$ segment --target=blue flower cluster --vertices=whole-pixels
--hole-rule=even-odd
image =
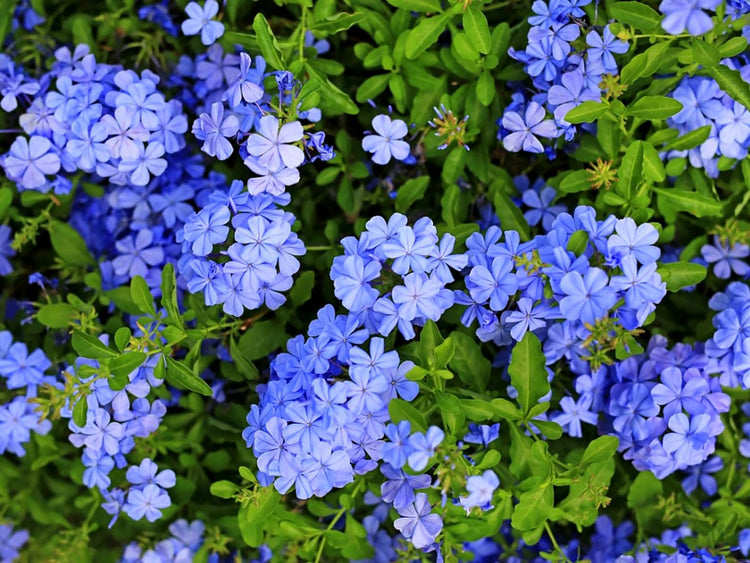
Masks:
[[[186,562],[193,561],[198,551],[204,543],[205,525],[200,519],[190,522],[184,519],[179,519],[169,525],[170,537],[160,541],[152,548],[144,551],[141,546],[134,542],[127,544],[119,563],[138,563],[172,561],[177,562]],[[209,557],[209,562],[216,558]]]
[[[689,35],[697,36],[709,32],[714,25],[710,15],[703,10],[715,11],[722,0],[662,0],[658,8],[665,16],[661,23],[662,28],[669,34],[678,35],[686,31]]]
[[[580,398],[574,403],[571,398],[568,405],[561,404],[568,418],[557,422],[571,424],[574,420],[580,437],[580,420],[595,425],[601,413],[604,417],[598,431],[611,433],[619,438],[624,458],[631,460],[638,470],[652,472],[660,479],[676,471],[700,466],[714,451],[717,437],[724,429],[720,415],[729,411],[730,397],[722,392],[720,378],[711,376],[716,371],[702,345],[676,344],[670,351],[665,337],[653,336],[646,352],[610,366],[603,366],[592,372],[579,364],[575,386]]]
[[[467,264],[467,255],[453,253],[455,237],[447,233],[440,239],[431,218],[423,217],[412,226],[407,225],[407,217],[396,212],[387,221],[379,216],[370,219],[360,237],[346,237],[341,242],[344,248],[344,255],[335,257],[331,271],[335,294],[347,310],[370,332],[388,336],[396,327],[404,338],[411,339],[415,337],[414,326],[423,326],[427,320],[437,321],[454,303],[454,293],[445,286],[455,280],[451,270],[462,270]]]
[[[114,525],[122,510],[135,521],[145,517],[150,523],[161,517],[163,510],[172,504],[167,490],[176,484],[176,476],[172,470],[158,471],[157,465],[149,458],[143,459],[139,465],[129,465],[126,456],[135,448],[135,438],[146,438],[157,430],[167,410],[166,404],[160,399],[148,400],[151,390],[164,382],[153,374],[158,361],[163,361],[160,354],[154,354],[127,376],[129,381],[123,389],[112,390],[110,377],[100,377],[98,361],[80,358],[67,371],[75,373],[80,383],[76,386],[80,393],[88,392],[87,401],[86,423],[81,427],[72,420],[72,405],[61,412],[64,417],[69,418],[70,441],[76,448],[82,448],[82,460],[84,465],[83,482],[87,487],[99,489],[105,499],[102,507],[113,516],[109,526]],[[128,489],[112,488],[111,471],[128,467],[125,477],[129,485]]]
[[[572,214],[560,212],[552,222],[548,232],[522,244],[517,231],[502,231],[496,226],[490,227],[485,234],[473,233],[467,241],[470,271],[466,278],[467,292],[456,291],[456,302],[467,306],[461,321],[466,327],[478,320],[477,336],[483,341],[493,340],[500,345],[521,340],[528,330],[546,336],[545,353],[550,364],[565,356],[569,360],[578,360],[583,352],[581,346],[591,335],[596,324],[611,320],[629,332],[642,326],[666,293],[665,284],[655,269],[660,250],[655,245],[659,234],[651,224],[638,225],[630,218],[619,220],[612,216],[597,222],[593,207],[579,206]],[[574,235],[581,241],[577,253],[568,248]]]
[[[18,530],[14,531],[14,527],[9,524],[0,524],[0,560],[4,563],[11,563],[19,558],[19,552],[29,539],[29,534],[27,530]]]
[[[714,79],[706,77],[684,77],[671,96],[683,104],[682,110],[667,120],[668,124],[682,135],[704,127],[710,128],[707,139],[694,149],[679,151],[670,151],[665,155],[667,159],[687,158],[691,166],[704,169],[709,177],[716,178],[719,173],[718,163],[721,156],[733,159],[741,160],[747,157],[750,146],[750,111],[723,91]],[[725,65],[740,72],[746,81],[750,81],[750,61],[745,56],[722,61]]]
[[[277,207],[290,203],[290,194],[271,195],[267,193],[249,195],[240,181],[234,181],[228,191],[218,189],[212,193],[200,211],[187,217],[184,228],[177,233],[178,241],[182,241],[182,256],[179,262],[179,269],[191,293],[203,292],[206,305],[222,304],[225,313],[240,317],[246,309],[253,310],[264,304],[274,311],[287,300],[281,292],[291,289],[293,282],[292,275],[299,270],[300,264],[296,257],[306,253],[304,245],[291,228],[295,220],[294,215]]]
[[[714,295],[709,302],[709,307],[717,312],[713,319],[713,325],[716,329],[712,337],[706,344],[705,353],[711,359],[713,373],[719,373],[721,384],[726,387],[741,387],[745,389],[750,388],[750,288],[747,284],[740,282],[731,282],[723,292],[719,292]]]
[[[43,435],[48,433],[53,426],[49,420],[41,418],[33,401],[37,396],[39,387],[43,385],[54,385],[57,378],[44,374],[53,365],[40,348],[29,353],[27,346],[21,342],[14,342],[12,334],[7,331],[0,331],[0,377],[2,377],[5,389],[17,394],[7,403],[0,405],[0,455],[8,451],[20,457],[25,455],[23,444],[31,440],[31,432]]]
[[[173,100],[168,102],[157,88],[161,78],[147,70],[140,75],[115,65],[99,64],[83,44],[72,53],[65,47],[55,52],[56,64],[38,82],[25,79],[6,57],[0,67],[0,81],[5,85],[2,109],[11,111],[16,109],[18,95],[35,95],[18,120],[27,136],[18,136],[8,152],[0,158],[8,178],[14,180],[20,190],[54,191],[59,194],[70,192],[71,181],[60,171],[70,174],[79,171],[94,174],[116,185],[146,186],[151,178],[161,175],[167,167],[165,155],[177,152],[186,144],[183,135],[187,130],[187,120],[180,103]]]
[[[507,151],[515,152],[522,151],[554,155],[554,147],[544,147],[539,138],[553,139],[563,137],[567,141],[572,141],[577,128],[563,119],[568,112],[585,101],[600,101],[602,94],[602,79],[604,75],[616,75],[619,69],[613,55],[626,53],[629,44],[615,37],[607,24],[601,33],[593,28],[586,33],[582,18],[586,15],[582,7],[589,4],[590,0],[572,2],[536,0],[532,7],[534,14],[529,19],[528,43],[524,51],[509,50],[510,55],[524,64],[526,73],[530,76],[537,91],[529,100],[523,91],[515,92],[498,123],[500,127],[498,135]],[[577,51],[572,44],[585,32],[586,48]],[[554,119],[547,119],[547,112],[552,113]]]

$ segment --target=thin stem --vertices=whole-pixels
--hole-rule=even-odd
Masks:
[[[570,559],[566,555],[561,549],[558,544],[552,532],[548,522],[545,520],[544,526],[547,533],[552,543],[555,550],[561,554],[564,561],[569,563]]]

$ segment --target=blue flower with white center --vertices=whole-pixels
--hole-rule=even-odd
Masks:
[[[403,120],[397,119],[393,120],[385,114],[374,116],[372,123],[375,134],[366,135],[362,141],[362,147],[365,151],[373,153],[372,159],[376,164],[385,165],[393,158],[400,161],[406,160],[410,152],[410,145],[402,139],[407,135],[408,131],[407,125]]]

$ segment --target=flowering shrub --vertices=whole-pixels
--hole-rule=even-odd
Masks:
[[[750,558],[750,285],[750,4],[745,0],[655,1],[521,0],[175,1],[0,0],[0,280],[0,561],[577,561],[610,562],[735,561]]]

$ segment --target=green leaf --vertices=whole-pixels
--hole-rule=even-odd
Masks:
[[[169,262],[163,267],[162,274],[161,289],[162,295],[161,300],[161,304],[167,313],[167,323],[174,326],[183,327],[177,300],[176,281],[173,265]]]
[[[531,423],[538,428],[541,433],[547,438],[551,440],[555,440],[559,439],[562,435],[562,427],[558,424],[552,421],[542,420],[532,420]]]
[[[440,393],[437,397],[437,403],[440,410],[441,416],[448,429],[453,435],[457,435],[462,431],[465,421],[465,415],[460,400],[454,395],[447,393]]]
[[[702,144],[708,137],[711,131],[711,125],[707,125],[695,129],[679,137],[664,147],[664,150],[675,150],[679,151],[692,149]]]
[[[364,80],[357,89],[355,96],[357,102],[362,103],[374,98],[383,92],[388,85],[391,74],[387,74],[373,75]]]
[[[73,409],[73,421],[77,426],[82,427],[86,426],[87,420],[88,406],[87,401],[87,397],[83,396],[76,403]]]
[[[480,75],[476,82],[476,91],[477,101],[484,106],[489,106],[494,99],[496,93],[496,89],[494,81],[490,73],[485,69]]]
[[[626,109],[626,115],[648,120],[665,119],[674,115],[680,111],[683,107],[682,103],[675,99],[664,96],[643,96]]]
[[[397,8],[405,9],[411,11],[423,13],[430,12],[437,12],[441,11],[440,0],[386,0],[389,4]]]
[[[275,351],[283,345],[287,338],[283,325],[280,321],[276,320],[255,322],[242,336],[239,340],[238,347],[246,358],[251,361],[267,357],[270,353]]]
[[[96,337],[80,331],[74,328],[71,342],[74,349],[81,357],[92,359],[99,359],[114,358],[119,356],[119,354],[104,344]]]
[[[690,192],[676,188],[653,188],[659,197],[669,204],[677,211],[685,211],[697,217],[712,216],[721,216],[723,209],[722,203],[702,194],[695,192]]]
[[[169,356],[164,356],[166,360],[166,379],[168,383],[210,397],[212,394],[212,389],[206,382],[185,365]]]
[[[577,256],[581,256],[588,246],[590,239],[589,235],[586,231],[578,230],[571,235],[566,248],[568,251],[572,252]]]
[[[405,52],[406,59],[414,59],[435,43],[440,35],[444,30],[449,20],[453,18],[453,12],[449,11],[439,15],[422,19],[417,26],[410,31],[406,39]]]
[[[409,179],[398,189],[395,202],[396,211],[400,213],[405,213],[410,208],[412,204],[421,199],[424,195],[428,186],[430,178],[427,174],[416,178]]]
[[[426,432],[428,426],[425,418],[421,411],[408,402],[404,400],[396,398],[389,401],[388,406],[389,415],[392,422],[396,423],[405,420],[409,421],[413,431]]]
[[[672,292],[678,291],[685,287],[691,286],[701,282],[707,276],[707,269],[702,265],[690,262],[682,261],[677,262],[659,264],[657,271],[663,280],[667,285],[667,289]]]
[[[226,480],[221,480],[211,484],[210,489],[210,493],[214,496],[224,499],[230,499],[241,489],[236,484]]]
[[[239,348],[234,338],[230,338],[229,342],[230,344],[229,348],[231,356],[239,373],[248,380],[256,380],[259,378],[259,374],[258,370],[252,361],[246,357],[244,353]]]
[[[476,469],[481,471],[493,468],[498,465],[501,459],[501,455],[499,451],[492,449],[488,449],[481,460],[475,467]]]
[[[305,68],[312,79],[316,79],[322,84],[326,94],[320,101],[321,105],[324,109],[328,108],[328,111],[337,114],[342,112],[355,115],[359,112],[359,108],[350,97],[326,77],[322,75],[309,64],[305,64]]]
[[[291,302],[295,307],[306,303],[311,297],[313,288],[315,284],[315,275],[313,270],[306,270],[298,277],[289,293],[289,295]]]
[[[487,20],[481,9],[472,4],[463,13],[462,21],[464,30],[471,41],[482,54],[489,54],[491,47],[491,36]]]
[[[96,264],[89,251],[84,240],[78,232],[68,224],[54,220],[49,225],[50,240],[53,248],[58,256],[62,259],[65,264],[75,266],[87,266]]]
[[[517,231],[522,242],[530,239],[528,224],[521,211],[513,202],[507,194],[498,190],[493,199],[495,210],[500,220],[503,230],[513,230]]]
[[[717,65],[706,69],[708,73],[718,84],[720,88],[734,100],[739,102],[750,110],[750,85],[742,77],[739,71],[734,70],[722,65]]]
[[[648,179],[655,182],[661,182],[665,180],[666,174],[664,166],[658,153],[652,144],[648,142],[643,142],[643,175]]]
[[[347,13],[341,12],[316,22],[310,27],[311,31],[323,32],[332,35],[346,30],[359,23],[365,19],[365,14],[360,12],[352,13]]]
[[[538,338],[532,332],[527,332],[522,340],[515,345],[511,354],[511,360],[508,370],[512,384],[518,393],[517,400],[524,414],[527,414],[550,389],[545,366],[545,358]]]
[[[589,173],[585,170],[576,170],[564,177],[560,183],[559,188],[559,192],[562,194],[583,192],[591,189],[591,185],[589,181]]]
[[[439,331],[434,321],[428,319],[421,331],[419,343],[416,349],[416,355],[420,360],[422,366],[431,369],[437,368],[437,364],[435,351],[438,346],[444,342],[444,340]]]
[[[115,344],[117,348],[122,353],[126,347],[129,343],[132,335],[131,331],[129,327],[120,327],[115,333],[114,338]]]
[[[618,155],[621,145],[621,133],[619,123],[610,117],[606,117],[599,120],[597,124],[597,140],[608,158],[613,159]]]
[[[565,115],[564,120],[572,124],[590,123],[603,116],[607,110],[607,105],[600,102],[590,101],[584,101],[583,103],[573,108]]]
[[[147,357],[145,353],[137,351],[131,351],[125,353],[118,357],[113,359],[109,362],[110,373],[115,377],[122,376],[127,376],[143,364]]]
[[[76,308],[67,303],[55,303],[42,305],[35,317],[42,325],[56,329],[66,328],[75,316],[77,312]]]
[[[253,21],[253,29],[256,35],[259,49],[268,64],[278,70],[286,70],[286,65],[281,50],[268,22],[262,12],[258,12]]]
[[[470,421],[477,422],[489,420],[493,420],[495,416],[495,410],[489,401],[477,399],[461,399],[461,404],[464,412]]]
[[[721,57],[718,49],[711,44],[696,37],[692,37],[692,47],[690,51],[692,55],[693,60],[705,68],[708,68],[719,64]]]
[[[653,32],[659,28],[662,18],[662,16],[645,3],[633,1],[628,1],[624,2],[617,2],[611,5],[609,9],[611,16],[621,23],[630,25],[647,33]]]
[[[510,421],[514,421],[522,419],[522,413],[514,404],[507,400],[502,398],[497,398],[492,400],[490,404],[495,412],[495,416]]]
[[[554,492],[553,488],[549,483],[545,483],[534,490],[523,493],[519,496],[519,501],[514,510],[511,520],[512,527],[521,531],[531,530],[544,523],[551,513],[554,506]]]
[[[238,513],[238,523],[243,540],[252,547],[257,547],[263,542],[263,533],[264,527],[272,521],[270,517],[281,501],[281,495],[272,487],[263,487],[255,490],[250,500],[242,505]]]
[[[455,350],[453,358],[449,362],[449,366],[453,372],[457,374],[461,381],[470,388],[480,392],[485,391],[490,378],[491,367],[491,362],[483,355],[481,347],[476,338],[462,332],[454,332],[449,336],[455,344]]]
[[[134,303],[142,313],[146,313],[152,316],[156,317],[156,312],[153,301],[153,297],[147,283],[143,277],[139,276],[135,276],[131,281],[130,290],[131,297]]]
[[[580,465],[587,465],[604,461],[613,457],[617,451],[619,444],[619,439],[613,436],[605,435],[597,438],[588,444],[582,458]]]
[[[644,145],[644,141],[634,141],[627,149],[618,171],[618,192],[622,193],[625,197],[629,199],[642,179]]]
[[[13,192],[10,188],[6,187],[2,187],[0,190],[0,220],[2,220],[5,216],[13,199]]]

